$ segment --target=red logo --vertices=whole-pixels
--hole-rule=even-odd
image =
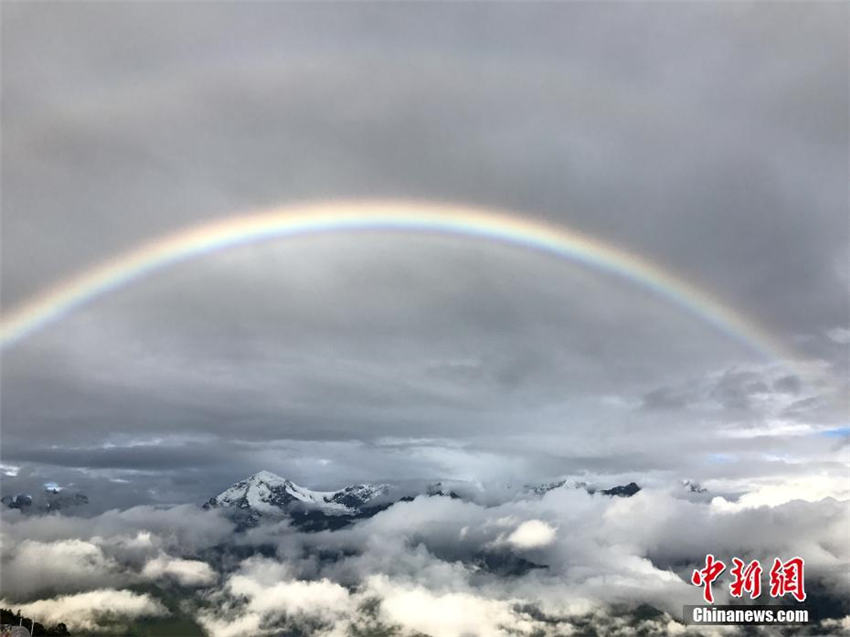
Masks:
[[[714,601],[711,587],[712,583],[726,568],[725,564],[721,561],[717,561],[712,554],[707,554],[705,562],[705,567],[700,570],[694,570],[692,576],[692,584],[699,586],[704,586],[703,594],[706,602],[711,603]]]
[[[754,560],[745,566],[743,560],[733,556],[732,561],[734,566],[730,571],[734,578],[734,580],[730,586],[730,593],[732,597],[742,598],[744,592],[748,592],[750,599],[757,599],[761,594],[761,580],[762,568],[758,560]]]
[[[781,597],[789,593],[799,602],[803,602],[806,598],[806,594],[804,588],[804,560],[799,557],[794,557],[783,563],[779,558],[776,558],[770,571],[770,593],[771,597]]]
[[[804,587],[804,559],[799,557],[794,557],[784,562],[780,558],[776,558],[770,571],[770,596],[776,598],[791,594],[799,603],[807,599]],[[731,557],[733,566],[730,570],[733,580],[729,587],[731,597],[740,598],[746,593],[750,599],[757,599],[762,594],[761,581],[763,570],[758,560],[753,560],[748,563],[737,557]],[[713,554],[707,554],[704,568],[693,570],[691,580],[694,585],[703,587],[703,595],[706,603],[714,603],[712,584],[726,569],[726,563],[715,558]]]

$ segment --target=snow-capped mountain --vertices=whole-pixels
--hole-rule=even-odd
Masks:
[[[693,502],[699,502],[706,503],[711,501],[717,494],[713,494],[699,483],[693,480],[685,479],[680,482],[677,488],[671,490],[674,497],[686,499]],[[729,497],[734,497],[734,494],[725,494]]]
[[[23,510],[33,505],[33,498],[30,494],[17,494],[10,496],[3,496],[0,500],[2,503],[10,508]]]
[[[707,493],[707,489],[703,488],[698,482],[688,479],[686,479],[681,481],[682,488],[687,490],[688,492],[700,494]]]
[[[576,489],[583,489],[590,494],[599,493],[607,496],[626,497],[630,497],[639,492],[642,488],[633,481],[625,485],[619,485],[606,489],[601,489],[582,481],[578,481],[567,479],[555,481],[537,485],[525,485],[525,491],[541,496],[550,491],[561,488]]]
[[[304,530],[312,531],[341,528],[357,520],[370,517],[399,501],[411,500],[417,495],[458,499],[464,498],[440,482],[429,483],[424,489],[401,497],[398,488],[383,484],[354,484],[335,491],[317,491],[302,486],[269,471],[260,471],[236,483],[218,495],[211,498],[202,506],[207,509],[220,509],[242,529],[257,525],[262,520],[287,519],[290,523]],[[635,483],[600,490],[583,482],[562,480],[533,487],[528,485],[527,490],[539,495],[558,488],[574,488],[609,496],[630,497],[642,489]]]
[[[4,496],[0,501],[9,508],[19,509],[26,513],[41,513],[72,509],[85,506],[89,503],[88,497],[82,493],[71,493],[59,488],[55,490],[45,489],[42,493],[34,495],[22,493],[10,496]]]
[[[615,486],[608,489],[603,489],[598,492],[604,495],[620,497],[631,497],[641,490],[641,488],[636,482],[629,482],[628,484]]]
[[[443,485],[442,481],[438,481],[427,485],[425,493],[430,497],[437,496],[444,496],[453,499],[463,499],[456,491],[449,489]]]
[[[569,479],[562,479],[540,484],[529,484],[525,485],[524,490],[535,495],[542,496],[546,493],[555,489],[561,488],[578,489],[584,489],[591,493],[595,490],[586,482]]]
[[[336,527],[346,524],[352,517],[366,517],[388,505],[378,503],[389,492],[389,486],[382,484],[365,484],[351,485],[336,491],[316,491],[300,486],[289,480],[268,471],[261,471],[236,483],[204,504],[204,508],[222,508],[244,526],[256,523],[260,517],[290,517],[295,523]],[[341,518],[331,522],[328,517]]]

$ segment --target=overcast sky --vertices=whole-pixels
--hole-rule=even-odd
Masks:
[[[2,301],[5,310],[81,269],[171,231],[257,207],[336,198],[410,198],[496,207],[585,232],[654,261],[765,325],[800,358],[795,366],[763,358],[683,310],[625,281],[539,254],[460,238],[373,233],[332,235],[250,245],[198,258],[112,292],[5,350],[2,362],[2,456],[5,493],[52,480],[96,494],[100,503],[201,501],[255,470],[269,469],[312,487],[335,487],[352,481],[445,478],[507,483],[586,473],[608,481],[696,478],[733,492],[748,480],[798,481],[821,497],[847,488],[847,382],[850,335],[850,231],[847,214],[848,134],[847,5],[843,3],[543,4],[108,4],[5,3],[2,26]]]

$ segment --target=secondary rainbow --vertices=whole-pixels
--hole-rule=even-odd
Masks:
[[[13,309],[0,320],[0,347],[13,344],[99,296],[175,263],[242,244],[305,235],[373,230],[418,233],[448,234],[510,245],[561,258],[621,277],[645,287],[770,359],[790,360],[794,358],[761,326],[723,303],[718,298],[637,255],[567,228],[531,220],[514,214],[460,205],[398,201],[342,201],[297,205],[261,210],[191,227],[152,241],[108,260],[36,296]]]

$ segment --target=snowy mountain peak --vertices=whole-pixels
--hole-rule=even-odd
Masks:
[[[206,503],[204,508],[223,508],[239,513],[241,517],[256,518],[260,516],[280,516],[296,511],[303,513],[312,512],[336,516],[351,516],[359,514],[362,508],[377,498],[387,493],[390,488],[386,485],[377,485],[365,484],[351,485],[336,491],[317,491],[303,487],[272,472],[262,470],[236,483]]]
[[[248,477],[247,481],[259,482],[261,481],[274,484],[277,483],[283,483],[288,482],[286,479],[272,472],[265,470],[261,470]]]
[[[691,493],[699,493],[697,494],[707,493],[707,489],[703,488],[698,482],[688,479],[681,480],[681,483],[683,488],[688,490]]]
[[[389,492],[389,485],[383,484],[374,485],[370,484],[360,484],[356,485],[351,485],[333,493],[330,499],[332,502],[343,505],[351,509],[357,509],[370,502],[380,496],[385,495]]]
[[[633,481],[625,485],[620,485],[607,489],[601,489],[585,482],[571,479],[563,479],[537,485],[525,485],[525,491],[540,496],[557,489],[582,489],[586,491],[590,494],[598,493],[608,496],[631,497],[641,490],[640,486]]]

